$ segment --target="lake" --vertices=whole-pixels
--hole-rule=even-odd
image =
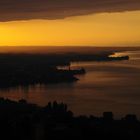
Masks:
[[[10,89],[4,90],[0,90],[0,96],[6,98],[14,100],[25,99],[30,102],[37,104],[41,106],[45,106],[49,101],[53,101],[55,100],[59,102],[63,102],[68,105],[69,109],[73,111],[75,115],[89,115],[91,114],[97,116],[101,116],[104,111],[112,111],[117,118],[121,117],[129,113],[136,114],[140,119],[140,51],[128,51],[122,52],[115,53],[112,57],[120,56],[125,55],[129,55],[131,59],[127,61],[105,62],[76,62],[71,64],[71,67],[75,68],[79,68],[84,67],[87,72],[85,75],[77,76],[80,80],[74,83],[69,83],[50,85],[39,85],[27,87],[21,87]]]

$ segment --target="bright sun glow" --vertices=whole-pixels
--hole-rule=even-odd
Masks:
[[[1,50],[19,49],[23,50],[27,47],[17,47],[20,46],[86,46],[129,46],[136,46],[140,45],[140,11],[132,11],[134,12],[111,13],[106,13],[89,15],[85,16],[73,17],[68,18],[59,20],[32,20],[24,21],[2,22],[0,24],[0,42]],[[17,46],[11,48],[10,46]]]

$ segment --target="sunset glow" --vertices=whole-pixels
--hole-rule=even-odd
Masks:
[[[32,49],[32,46],[140,46],[140,11],[131,11],[133,12],[108,13],[94,14],[83,16],[69,17],[64,19],[50,20],[32,20],[18,21],[4,22],[0,22],[0,41],[1,51],[20,50]],[[29,47],[18,47],[20,46],[31,46]],[[16,47],[9,47],[14,46]]]

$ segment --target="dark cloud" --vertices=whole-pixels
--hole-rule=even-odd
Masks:
[[[0,0],[0,21],[11,21],[16,20],[35,19],[56,19],[79,15],[84,15],[92,13],[109,12],[129,11],[132,10],[140,10],[140,0]]]

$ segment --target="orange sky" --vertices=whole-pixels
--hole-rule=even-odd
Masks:
[[[8,51],[13,49],[15,50],[21,50],[32,49],[32,47],[18,47],[21,46],[36,46],[35,48],[40,48],[38,46],[140,46],[140,11],[133,11],[131,12],[109,13],[94,14],[85,16],[71,17],[63,19],[55,20],[34,20],[20,21],[4,22],[0,22],[0,47],[1,51]],[[9,47],[14,46],[16,47]]]

